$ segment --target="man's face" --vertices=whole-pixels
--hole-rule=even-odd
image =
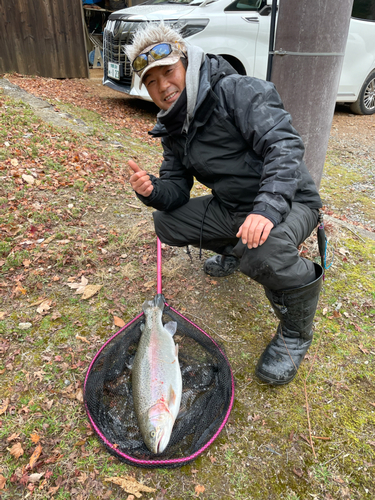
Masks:
[[[166,110],[178,99],[185,87],[186,83],[185,79],[186,71],[180,59],[177,63],[165,66],[156,66],[150,69],[146,74],[143,81],[147,89],[150,96],[156,105],[161,109]]]

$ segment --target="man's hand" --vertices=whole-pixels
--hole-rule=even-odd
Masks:
[[[146,171],[140,169],[140,168],[133,160],[129,160],[128,164],[134,173],[131,176],[129,180],[134,191],[142,196],[149,197],[154,188],[151,181],[149,176]]]
[[[263,216],[258,214],[251,214],[247,216],[244,222],[240,227],[238,232],[235,236],[241,238],[243,243],[247,245],[249,249],[255,248],[261,245],[265,242],[268,237],[270,232],[274,225],[270,220]]]

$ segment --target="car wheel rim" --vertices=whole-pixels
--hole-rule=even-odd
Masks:
[[[364,95],[364,105],[367,110],[371,111],[375,109],[375,78],[373,78],[366,87]]]

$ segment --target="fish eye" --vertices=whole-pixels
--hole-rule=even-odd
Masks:
[[[151,439],[152,437],[153,439],[156,435],[156,432],[154,430],[150,432]]]

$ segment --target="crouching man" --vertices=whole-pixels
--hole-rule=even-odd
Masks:
[[[205,54],[199,47],[187,46],[178,32],[164,25],[149,24],[136,32],[132,45],[127,45],[127,55],[153,101],[160,109],[156,126],[150,133],[155,137],[161,137],[164,155],[158,179],[132,161],[128,161],[132,171],[130,182],[139,199],[146,205],[156,209],[153,215],[156,233],[162,242],[174,246],[192,245],[218,253],[205,261],[204,272],[215,277],[227,276],[237,269],[261,284],[280,322],[276,334],[259,359],[255,374],[262,380],[275,385],[287,384],[293,379],[312,341],[312,327],[322,283],[323,270],[319,265],[300,257],[297,247],[309,236],[317,224],[321,201],[316,187],[303,160],[304,146],[272,83],[240,75],[220,56]],[[212,191],[211,195],[189,199],[194,177]]]

